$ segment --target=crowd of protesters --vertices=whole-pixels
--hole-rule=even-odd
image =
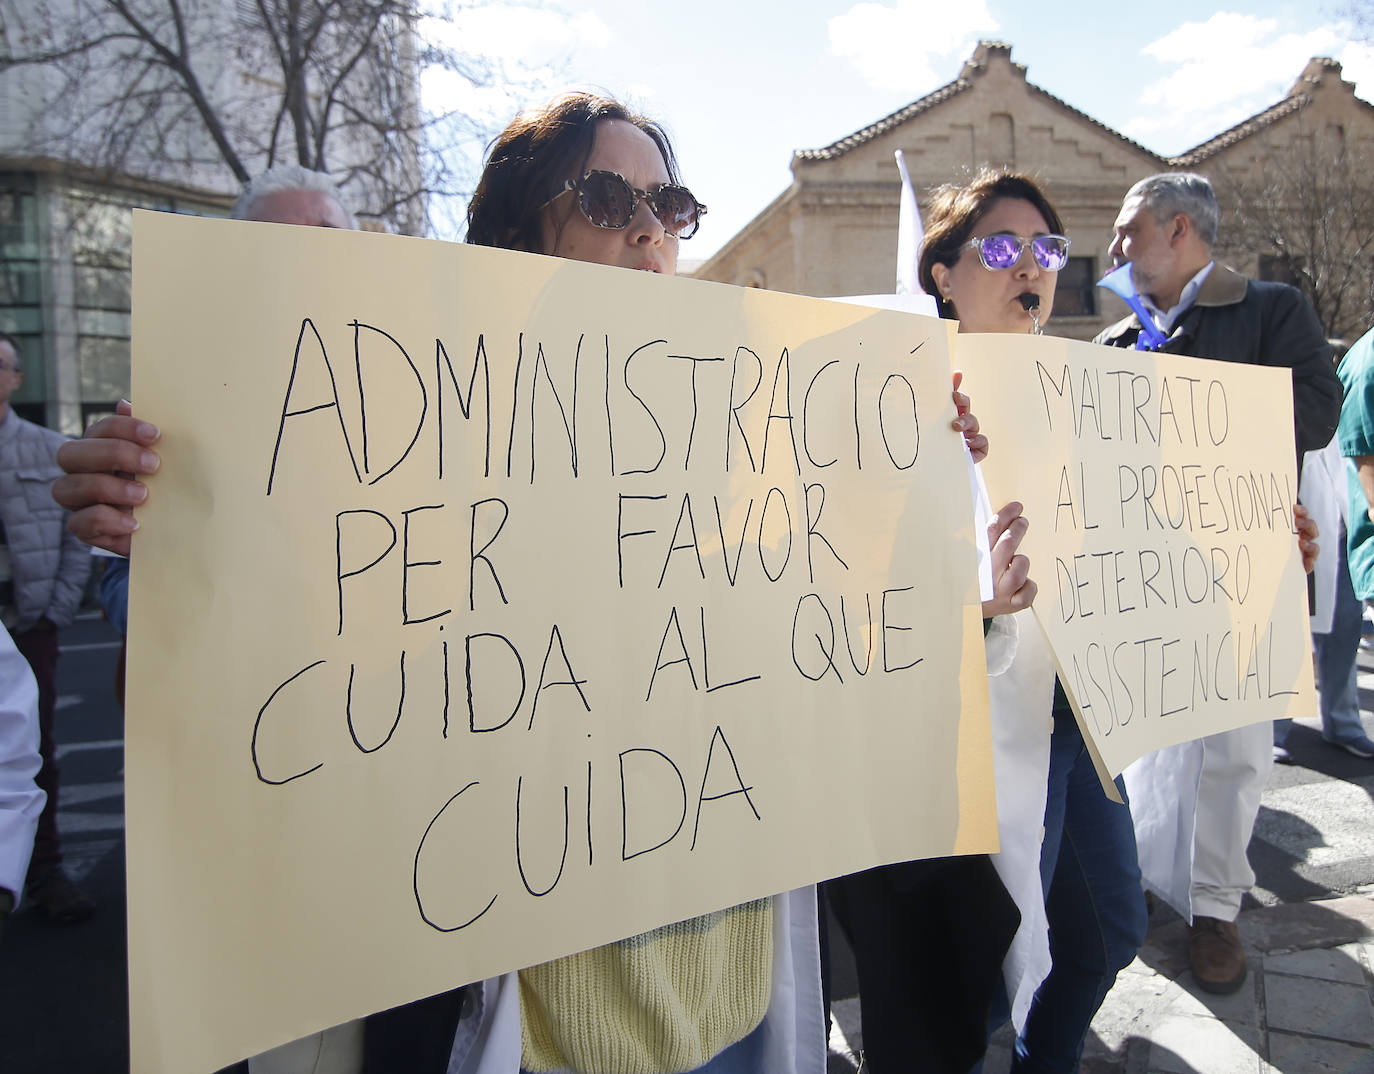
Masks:
[[[1010,1019],[1015,1027],[1014,1072],[1076,1071],[1091,1020],[1146,935],[1146,889],[1170,901],[1189,922],[1191,967],[1200,988],[1223,993],[1239,989],[1248,969],[1234,921],[1253,878],[1245,855],[1271,762],[1286,760],[1285,728],[1259,724],[1160,751],[1117,782],[1122,802],[1108,798],[1031,610],[1037,569],[1018,550],[1031,519],[1013,502],[998,509],[989,531],[995,597],[984,605],[1002,852],[890,865],[752,902],[484,982],[454,981],[454,991],[328,1030],[248,1060],[249,1071],[574,1072],[578,1074],[819,1074],[827,1068],[825,905],[828,900],[856,955],[867,1071],[967,1071],[979,1069],[990,1031]],[[1360,720],[1354,674],[1363,600],[1374,594],[1374,339],[1366,335],[1338,368],[1314,310],[1295,288],[1246,279],[1213,259],[1220,213],[1206,178],[1174,173],[1146,177],[1125,192],[1109,254],[1129,266],[1140,308],[1097,338],[1097,343],[1291,369],[1296,447],[1307,458],[1300,495],[1314,510],[1295,509],[1299,553],[1322,593],[1314,625],[1325,737],[1357,757],[1374,757]],[[0,923],[21,897],[54,922],[77,923],[95,909],[63,871],[54,820],[58,788],[52,740],[56,631],[71,621],[90,560],[75,538],[109,553],[100,591],[110,620],[125,631],[130,539],[160,457],[156,415],[135,414],[128,403],[69,443],[16,417],[6,406],[21,374],[18,342],[1,336],[0,357],[0,607],[7,629],[0,646]],[[493,143],[468,213],[467,242],[671,275],[706,209],[687,186],[664,128],[607,97],[575,92],[520,114]],[[1050,319],[1071,239],[1045,188],[1029,175],[990,170],[931,192],[918,275],[942,314],[970,333],[1038,333]],[[343,198],[327,177],[292,166],[255,178],[233,209],[237,219],[344,228],[357,226]],[[971,401],[956,392],[956,423],[976,459],[989,450]],[[1167,856],[1151,849],[1164,831],[1192,830],[1192,843]]]

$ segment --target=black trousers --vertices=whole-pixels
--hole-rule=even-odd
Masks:
[[[364,1039],[364,1074],[442,1074],[446,1071],[456,1029],[462,1010],[465,988],[460,988],[369,1016],[366,1021]]]
[[[455,1033],[462,1010],[466,987],[461,988],[368,1016],[364,1028],[364,1057],[363,1074],[442,1074],[446,1071]],[[249,1066],[247,1060],[221,1070],[217,1074],[248,1074]]]
[[[1019,912],[985,854],[895,864],[832,880],[822,886],[853,950],[859,979],[865,1066],[875,1074],[920,1071],[924,1074],[966,1074],[985,1054],[991,1010],[1002,989],[1001,966],[1020,921]]]
[[[58,636],[56,628],[45,619],[29,630],[11,635],[17,648],[29,664],[37,681],[41,768],[35,777],[35,783],[48,795],[39,819],[28,874],[29,880],[36,880],[46,872],[62,864],[62,851],[56,819],[59,795],[59,778],[54,731],[58,650]]]

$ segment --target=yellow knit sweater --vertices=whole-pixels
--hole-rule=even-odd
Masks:
[[[531,1072],[573,1071],[577,1074],[676,1074],[696,1069],[760,1024],[770,1000],[773,945],[772,900],[764,899],[657,929],[619,942],[522,970],[519,975],[522,1028],[522,1067]]]

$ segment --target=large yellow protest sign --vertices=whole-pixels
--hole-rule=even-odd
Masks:
[[[1291,515],[1297,492],[1290,370],[1114,349],[1069,340],[997,335],[959,336],[957,363],[994,447],[983,468],[994,502],[1019,499],[1031,524],[1023,546],[1040,586],[1034,609],[1053,650],[1059,674],[1102,769],[1114,777],[1135,759],[1158,748],[1236,727],[1315,711],[1303,574]]]
[[[969,484],[950,397],[947,326],[935,320],[520,254],[386,236],[138,214],[135,226],[134,391],[138,412],[162,427],[163,468],[151,483],[133,555],[127,749],[132,1067],[141,1072],[206,1070],[346,1019],[664,924],[879,863],[993,847],[995,831]]]

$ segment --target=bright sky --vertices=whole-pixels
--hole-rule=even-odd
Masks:
[[[1006,40],[1032,82],[1159,153],[1177,154],[1282,98],[1311,56],[1333,56],[1367,99],[1374,99],[1374,46],[1350,39],[1349,0],[1247,0],[1244,7],[1171,0],[1125,5],[1094,3],[1018,4],[1000,0],[879,0],[859,3],[831,0],[685,0],[674,17],[670,5],[642,0],[556,0],[542,8],[491,7],[459,15],[463,46],[543,74],[550,91],[568,85],[608,90],[665,124],[675,142],[685,181],[711,210],[700,232],[681,249],[683,258],[707,258],[788,186],[792,150],[826,145],[954,79],[979,39]],[[511,103],[488,97],[482,104],[508,119]]]

